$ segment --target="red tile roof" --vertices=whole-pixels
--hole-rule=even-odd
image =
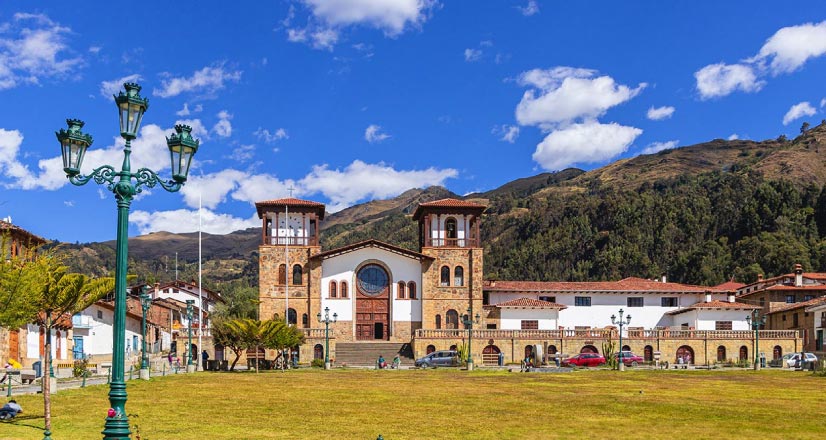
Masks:
[[[662,282],[633,277],[629,277],[618,281],[582,282],[547,282],[525,281],[486,281],[482,290],[489,291],[551,292],[657,292],[680,293],[721,293],[726,292],[715,287],[690,285],[668,282]]]
[[[735,302],[731,302],[719,300],[711,300],[713,301],[696,303],[690,306],[669,312],[665,314],[674,315],[686,312],[691,310],[704,309],[717,309],[740,310],[749,310],[760,309],[761,307],[749,304]]]
[[[261,201],[255,203],[258,213],[259,218],[263,218],[264,208],[283,207],[308,208],[319,213],[319,220],[323,219],[326,206],[322,203],[300,199],[289,197],[291,198],[285,198]]]
[[[746,284],[733,281],[728,281],[721,284],[714,286],[716,289],[723,290],[736,290],[746,286]]]
[[[434,208],[439,209],[450,208],[462,210],[473,210],[480,214],[488,207],[485,205],[453,198],[446,198],[435,201],[420,203],[413,215],[413,220],[418,220],[427,208]]]
[[[520,298],[496,304],[496,307],[503,308],[531,308],[554,309],[562,310],[567,308],[567,306],[560,304],[536,299],[530,298]]]
[[[310,259],[324,259],[358,250],[364,248],[374,248],[383,249],[398,254],[422,261],[423,260],[434,260],[434,258],[427,255],[423,254],[373,239],[363,241],[327,251],[311,256]]]
[[[798,287],[791,285],[773,285],[763,289],[763,291],[768,290],[802,290],[807,291],[811,290],[816,291],[826,291],[826,285],[806,285]]]
[[[818,305],[826,303],[826,296],[822,296],[808,301],[801,302],[795,303],[789,303],[778,306],[766,314],[771,314],[802,308]]]
[[[6,221],[0,220],[0,232],[16,233],[24,236],[30,240],[36,245],[43,244],[47,242],[47,240],[32,233],[20,227]]]

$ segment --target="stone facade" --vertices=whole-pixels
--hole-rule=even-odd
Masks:
[[[428,247],[422,249],[422,253],[433,258],[433,261],[423,266],[422,283],[422,327],[427,329],[446,328],[446,315],[449,310],[456,310],[460,316],[464,315],[469,307],[475,313],[482,315],[483,257],[483,248],[462,248]],[[464,281],[462,286],[455,286],[454,274],[457,266],[461,266],[464,271]],[[444,266],[448,267],[451,275],[449,286],[441,286],[441,271]],[[436,316],[441,316],[441,324],[437,327]],[[479,325],[486,325],[483,321]]]
[[[276,316],[283,317],[287,307],[286,293],[289,293],[289,308],[296,310],[296,324],[303,328],[309,328],[315,325],[315,316],[320,310],[318,298],[313,292],[317,292],[321,277],[320,263],[309,259],[320,252],[320,246],[299,246],[289,247],[288,251],[290,268],[287,272],[286,282],[290,284],[285,285],[283,279],[279,279],[279,267],[285,263],[286,252],[284,246],[262,245],[259,248],[259,285],[260,315],[261,319],[270,319]],[[302,267],[302,284],[293,284],[293,268],[296,264]],[[302,319],[306,314],[307,322]]]

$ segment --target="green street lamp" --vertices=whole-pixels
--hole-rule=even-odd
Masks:
[[[82,186],[93,180],[98,184],[104,184],[116,197],[118,215],[117,228],[115,282],[115,300],[112,369],[109,397],[110,405],[103,432],[104,439],[130,439],[129,421],[125,408],[127,396],[124,374],[127,257],[128,253],[128,219],[130,206],[134,196],[142,191],[143,187],[152,188],[159,185],[168,192],[177,192],[186,181],[192,156],[198,150],[199,142],[191,137],[191,126],[175,125],[175,133],[166,139],[171,158],[172,180],[168,181],[161,180],[157,173],[147,168],[142,168],[134,173],[130,170],[131,140],[135,139],[144,113],[148,107],[148,100],[139,95],[141,87],[133,82],[124,84],[126,92],[120,92],[114,98],[119,111],[121,137],[125,140],[124,157],[120,171],[109,165],[100,166],[87,175],[80,174],[81,165],[87,149],[92,143],[92,137],[81,132],[84,122],[77,119],[67,119],[68,129],[62,129],[55,133],[61,146],[64,169],[70,182],[77,186]]]
[[[329,358],[329,327],[330,323],[335,323],[337,320],[337,313],[333,313],[331,320],[329,312],[329,307],[325,307],[324,311],[324,315],[323,320],[321,312],[317,313],[317,319],[319,323],[325,323],[325,349],[324,353],[325,357],[324,364],[325,362],[325,370],[329,370],[331,368]]]
[[[191,373],[195,371],[195,366],[192,361],[193,357],[192,342],[192,325],[194,300],[186,300],[186,309],[188,320],[188,346],[186,351],[187,355],[187,373]]]
[[[141,329],[142,337],[142,352],[141,363],[140,378],[144,380],[149,380],[149,363],[147,349],[146,335],[147,331],[146,329],[147,325],[146,316],[151,304],[151,298],[148,293],[148,286],[142,286],[141,291],[140,298],[142,314],[142,325]]]
[[[759,309],[754,309],[751,314],[746,316],[746,321],[748,325],[750,325],[754,333],[754,337],[753,342],[754,342],[753,349],[755,355],[754,360],[754,370],[760,370],[761,368],[759,356],[759,328],[765,325],[766,321],[765,315],[759,317]]]
[[[480,323],[480,316],[478,312],[472,320],[472,309],[468,307],[467,312],[462,318],[462,322],[468,330],[468,345],[467,366],[468,372],[473,370],[472,338],[473,325]]]
[[[622,340],[622,332],[624,327],[630,324],[631,318],[630,314],[625,317],[625,320],[623,320],[624,311],[621,308],[619,311],[619,317],[618,321],[616,315],[611,315],[611,321],[613,325],[617,325],[619,328],[619,350],[617,355],[618,365],[618,371],[625,371],[625,366],[623,357],[622,352],[623,352],[622,347],[623,347]]]

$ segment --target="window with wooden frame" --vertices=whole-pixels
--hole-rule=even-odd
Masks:
[[[400,299],[406,299],[406,295],[405,291],[406,289],[406,285],[404,281],[399,281],[397,284],[397,298]]]
[[[445,287],[449,287],[450,285],[450,268],[447,266],[442,266],[440,273],[440,286]]]
[[[454,286],[460,286],[458,287],[464,286],[464,271],[462,266],[456,266],[454,270]]]
[[[459,316],[457,310],[449,309],[446,314],[446,323],[445,327],[448,329],[459,329]]]
[[[435,317],[435,325],[436,329],[441,329],[442,327],[442,320],[441,315],[437,314]]]
[[[286,283],[286,265],[284,264],[280,264],[278,270],[278,284],[283,285],[287,284]]]
[[[345,281],[341,281],[340,284],[340,291],[339,293],[341,298],[348,298],[349,293],[348,290],[348,283]]]
[[[715,321],[715,330],[732,330],[732,321]]]
[[[416,283],[412,281],[408,282],[408,287],[407,291],[409,299],[416,299],[417,297],[416,287]]]
[[[521,320],[521,329],[524,330],[537,330],[538,328],[538,320]]]
[[[627,307],[643,307],[644,305],[644,299],[641,297],[628,297],[627,300]]]
[[[337,298],[337,285],[336,281],[330,281],[329,284],[329,297],[332,298]]]
[[[300,285],[303,284],[303,270],[301,265],[296,263],[293,267],[292,274],[292,284],[296,285]]]

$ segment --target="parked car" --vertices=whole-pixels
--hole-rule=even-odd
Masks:
[[[623,351],[616,354],[613,357],[621,359],[626,366],[630,366],[635,367],[640,363],[641,363],[645,360],[642,357],[637,355],[632,352],[628,351]]]
[[[800,367],[799,363],[801,355],[800,353],[789,353],[783,357],[787,366],[791,368],[798,368]],[[817,356],[812,353],[804,353],[805,357],[804,356],[803,362],[817,362],[818,359]],[[790,356],[787,359],[786,356]]]
[[[433,352],[415,361],[415,366],[423,368],[436,367],[445,367],[452,366],[454,367],[459,365],[459,360],[457,350],[443,350]]]
[[[603,355],[596,353],[581,353],[574,356],[564,360],[562,364],[565,366],[571,366],[590,367],[602,365],[606,363],[606,361]]]

